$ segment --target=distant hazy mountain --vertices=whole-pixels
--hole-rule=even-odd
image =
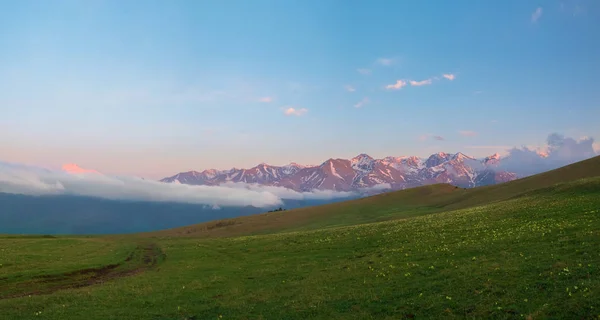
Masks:
[[[413,156],[407,157],[388,157],[381,159],[375,159],[365,154],[361,154],[351,159],[329,159],[321,164],[314,166],[305,166],[294,163],[284,166],[273,166],[263,163],[249,169],[235,169],[220,171],[213,169],[205,170],[201,172],[194,171],[184,172],[162,179],[161,182],[197,185],[218,185],[229,182],[241,182],[284,187],[299,191],[321,190],[354,191],[388,183],[392,189],[401,189],[435,183],[448,183],[461,187],[475,187],[509,181],[518,178],[517,173],[499,170],[499,164],[502,160],[498,154],[481,159],[472,158],[461,153],[451,154],[441,152],[432,155],[425,159]]]

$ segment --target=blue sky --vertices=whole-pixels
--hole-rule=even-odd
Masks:
[[[520,145],[543,145],[548,134],[556,132],[575,138],[586,136],[600,138],[600,37],[600,2],[591,0],[539,1],[446,1],[433,3],[400,1],[101,1],[24,1],[2,2],[0,9],[0,130],[1,160],[54,167],[71,161],[106,173],[133,174],[156,178],[191,169],[249,167],[261,162],[280,165],[293,161],[315,165],[331,157],[351,157],[364,152],[376,157],[408,155],[426,156],[439,151],[464,153],[480,157]]]

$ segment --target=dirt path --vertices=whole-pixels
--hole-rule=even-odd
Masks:
[[[59,290],[84,287],[106,282],[118,278],[135,275],[155,267],[161,261],[166,257],[159,247],[153,243],[148,244],[139,245],[134,251],[130,253],[126,260],[118,264],[107,265],[102,267],[83,269],[61,274],[39,276],[22,282],[13,283],[9,283],[4,286],[0,280],[0,299],[7,299],[35,295],[51,294]]]

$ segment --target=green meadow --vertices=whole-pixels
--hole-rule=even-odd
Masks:
[[[389,193],[347,202],[224,220],[152,233],[98,237],[0,236],[0,319],[367,319],[600,319],[600,158],[597,157],[546,173],[498,185],[465,190],[448,185],[435,185]]]

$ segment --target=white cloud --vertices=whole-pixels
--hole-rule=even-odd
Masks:
[[[592,145],[593,148],[596,153],[596,154],[600,155],[600,143],[596,142]]]
[[[411,86],[421,86],[428,85],[432,84],[432,79],[427,79],[425,80],[419,81],[411,80],[410,83]]]
[[[273,97],[270,97],[266,96],[268,97],[263,97],[258,100],[259,102],[268,103],[275,101]]]
[[[447,79],[452,81],[453,80],[457,77],[453,74],[443,74],[442,76]]]
[[[407,82],[403,80],[397,80],[395,84],[388,85],[384,88],[391,90],[398,90],[407,85]]]
[[[201,186],[176,183],[166,183],[133,177],[116,177],[104,175],[95,171],[78,168],[78,173],[69,173],[61,171],[53,171],[36,167],[0,162],[0,192],[5,193],[20,194],[40,196],[62,195],[85,196],[116,200],[150,201],[155,202],[178,202],[207,205],[215,209],[225,206],[243,206],[268,207],[282,205],[284,200],[319,199],[323,200],[359,196],[362,192],[375,191],[385,189],[385,186],[377,186],[370,188],[362,189],[357,192],[340,192],[329,190],[315,190],[308,192],[299,192],[286,188],[243,183],[226,183],[219,186]]]
[[[463,131],[459,131],[459,134],[463,136],[470,137],[476,136],[478,133],[474,131],[471,131],[465,130]]]
[[[502,160],[500,168],[507,171],[514,172],[520,175],[530,175],[550,170],[589,158],[599,154],[594,149],[594,138],[586,138],[577,140],[554,133],[548,136],[547,141],[547,145],[543,147],[534,147],[524,146],[520,148],[513,148],[509,150],[509,154]]]
[[[220,185],[220,187],[230,188],[236,190],[247,190],[255,192],[266,192],[274,195],[283,200],[325,200],[330,199],[351,197],[356,195],[356,193],[350,192],[340,192],[332,190],[315,190],[308,192],[298,192],[294,190],[286,188],[273,186],[268,186],[252,183],[243,183],[227,182]]]
[[[305,108],[302,108],[298,109],[291,107],[288,108],[284,110],[284,114],[288,116],[301,116],[308,112],[309,111]]]
[[[371,74],[371,70],[366,68],[361,68],[357,69],[357,72],[363,75],[367,75]]]
[[[543,13],[543,11],[542,7],[538,7],[532,14],[531,17],[531,21],[532,23],[536,23],[541,17]]]
[[[370,102],[369,98],[367,97],[364,98],[353,106],[356,108],[360,108],[364,106]]]
[[[346,91],[350,92],[354,92],[356,91],[356,87],[355,89],[354,87],[350,85],[346,85],[345,87]]]
[[[390,66],[394,64],[395,62],[395,60],[391,58],[380,58],[378,59],[377,59],[376,63],[383,66]]]

